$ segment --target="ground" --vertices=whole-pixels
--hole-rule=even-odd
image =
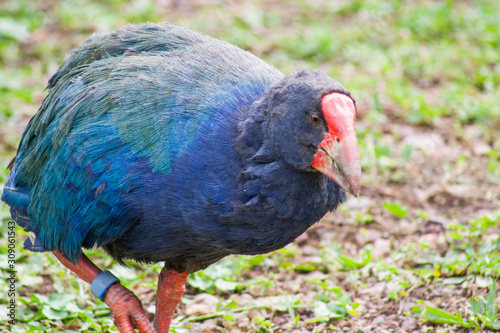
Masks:
[[[361,197],[352,198],[336,212],[331,213],[288,247],[274,253],[252,257],[230,257],[190,277],[187,292],[174,320],[175,332],[454,332],[485,331],[499,328],[496,307],[498,294],[495,285],[500,273],[500,110],[500,9],[496,0],[466,1],[301,1],[143,0],[115,0],[110,2],[57,0],[41,2],[6,0],[0,7],[0,189],[8,175],[6,167],[13,157],[23,130],[47,93],[42,90],[67,53],[93,32],[108,32],[129,23],[168,21],[226,40],[265,59],[286,74],[301,69],[321,69],[346,86],[356,100],[358,112],[356,124],[363,170]],[[106,306],[91,296],[87,285],[61,266],[51,255],[27,253],[21,246],[27,234],[9,224],[8,206],[0,203],[1,295],[2,305],[15,299],[17,324],[12,326],[2,319],[0,332],[51,332],[55,331],[116,332]],[[139,296],[148,312],[154,313],[156,282],[161,265],[143,266],[130,262],[128,267],[119,266],[98,249],[86,252],[101,268],[109,269]],[[10,294],[8,257],[9,231],[15,231],[15,295]],[[6,306],[1,306],[0,313],[7,314]]]

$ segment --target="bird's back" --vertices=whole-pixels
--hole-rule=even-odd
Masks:
[[[145,175],[169,175],[180,153],[188,151],[196,140],[203,140],[199,133],[200,127],[217,126],[224,123],[228,117],[236,117],[261,96],[270,84],[281,78],[282,74],[253,55],[224,42],[169,24],[146,24],[126,27],[111,34],[93,36],[73,52],[49,82],[49,93],[38,112],[30,122],[23,135],[13,168],[1,198],[11,206],[11,211],[18,224],[35,233],[44,249],[62,251],[71,259],[77,259],[81,247],[91,247],[116,240],[136,222],[137,213],[125,199],[141,185]]]

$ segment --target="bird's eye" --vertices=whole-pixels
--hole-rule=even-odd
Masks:
[[[319,116],[316,114],[312,114],[310,119],[313,124],[319,124],[321,120]]]

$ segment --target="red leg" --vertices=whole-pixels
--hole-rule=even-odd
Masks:
[[[140,333],[155,333],[142,307],[140,300],[129,290],[124,287],[119,283],[115,283],[108,288],[104,296],[104,302],[109,306],[117,328],[123,333],[135,333],[134,328],[138,329]],[[59,252],[53,250],[53,254],[57,257],[60,262],[89,284],[102,272],[90,259],[83,254],[77,262],[73,264],[69,261]]]
[[[61,263],[79,276],[83,280],[90,284],[102,271],[87,257],[83,253],[79,260],[76,264],[72,264],[70,261],[65,258],[61,252],[54,251],[52,252]]]
[[[160,274],[158,284],[156,313],[154,323],[154,325],[158,333],[168,333],[169,329],[175,310],[185,291],[185,286],[189,274],[185,273],[180,273],[174,270],[168,270],[164,267]]]

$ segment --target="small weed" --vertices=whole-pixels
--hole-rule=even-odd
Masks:
[[[457,325],[465,328],[474,329],[474,333],[484,329],[495,330],[500,330],[500,321],[497,320],[499,315],[496,310],[495,300],[496,290],[496,285],[492,284],[488,295],[486,299],[481,296],[473,296],[470,300],[470,308],[464,313],[451,313],[427,304],[423,301],[419,301],[417,306],[413,306],[411,310],[417,316],[425,320],[438,324],[444,324]]]
[[[409,212],[408,209],[404,208],[401,204],[398,203],[385,201],[384,203],[383,201],[383,206],[388,212],[397,217],[400,219],[404,218]]]
[[[342,264],[345,269],[358,269],[363,267],[367,265],[371,260],[371,250],[367,249],[362,253],[361,258],[357,259],[354,259],[348,256],[341,254],[338,255],[337,260]]]

